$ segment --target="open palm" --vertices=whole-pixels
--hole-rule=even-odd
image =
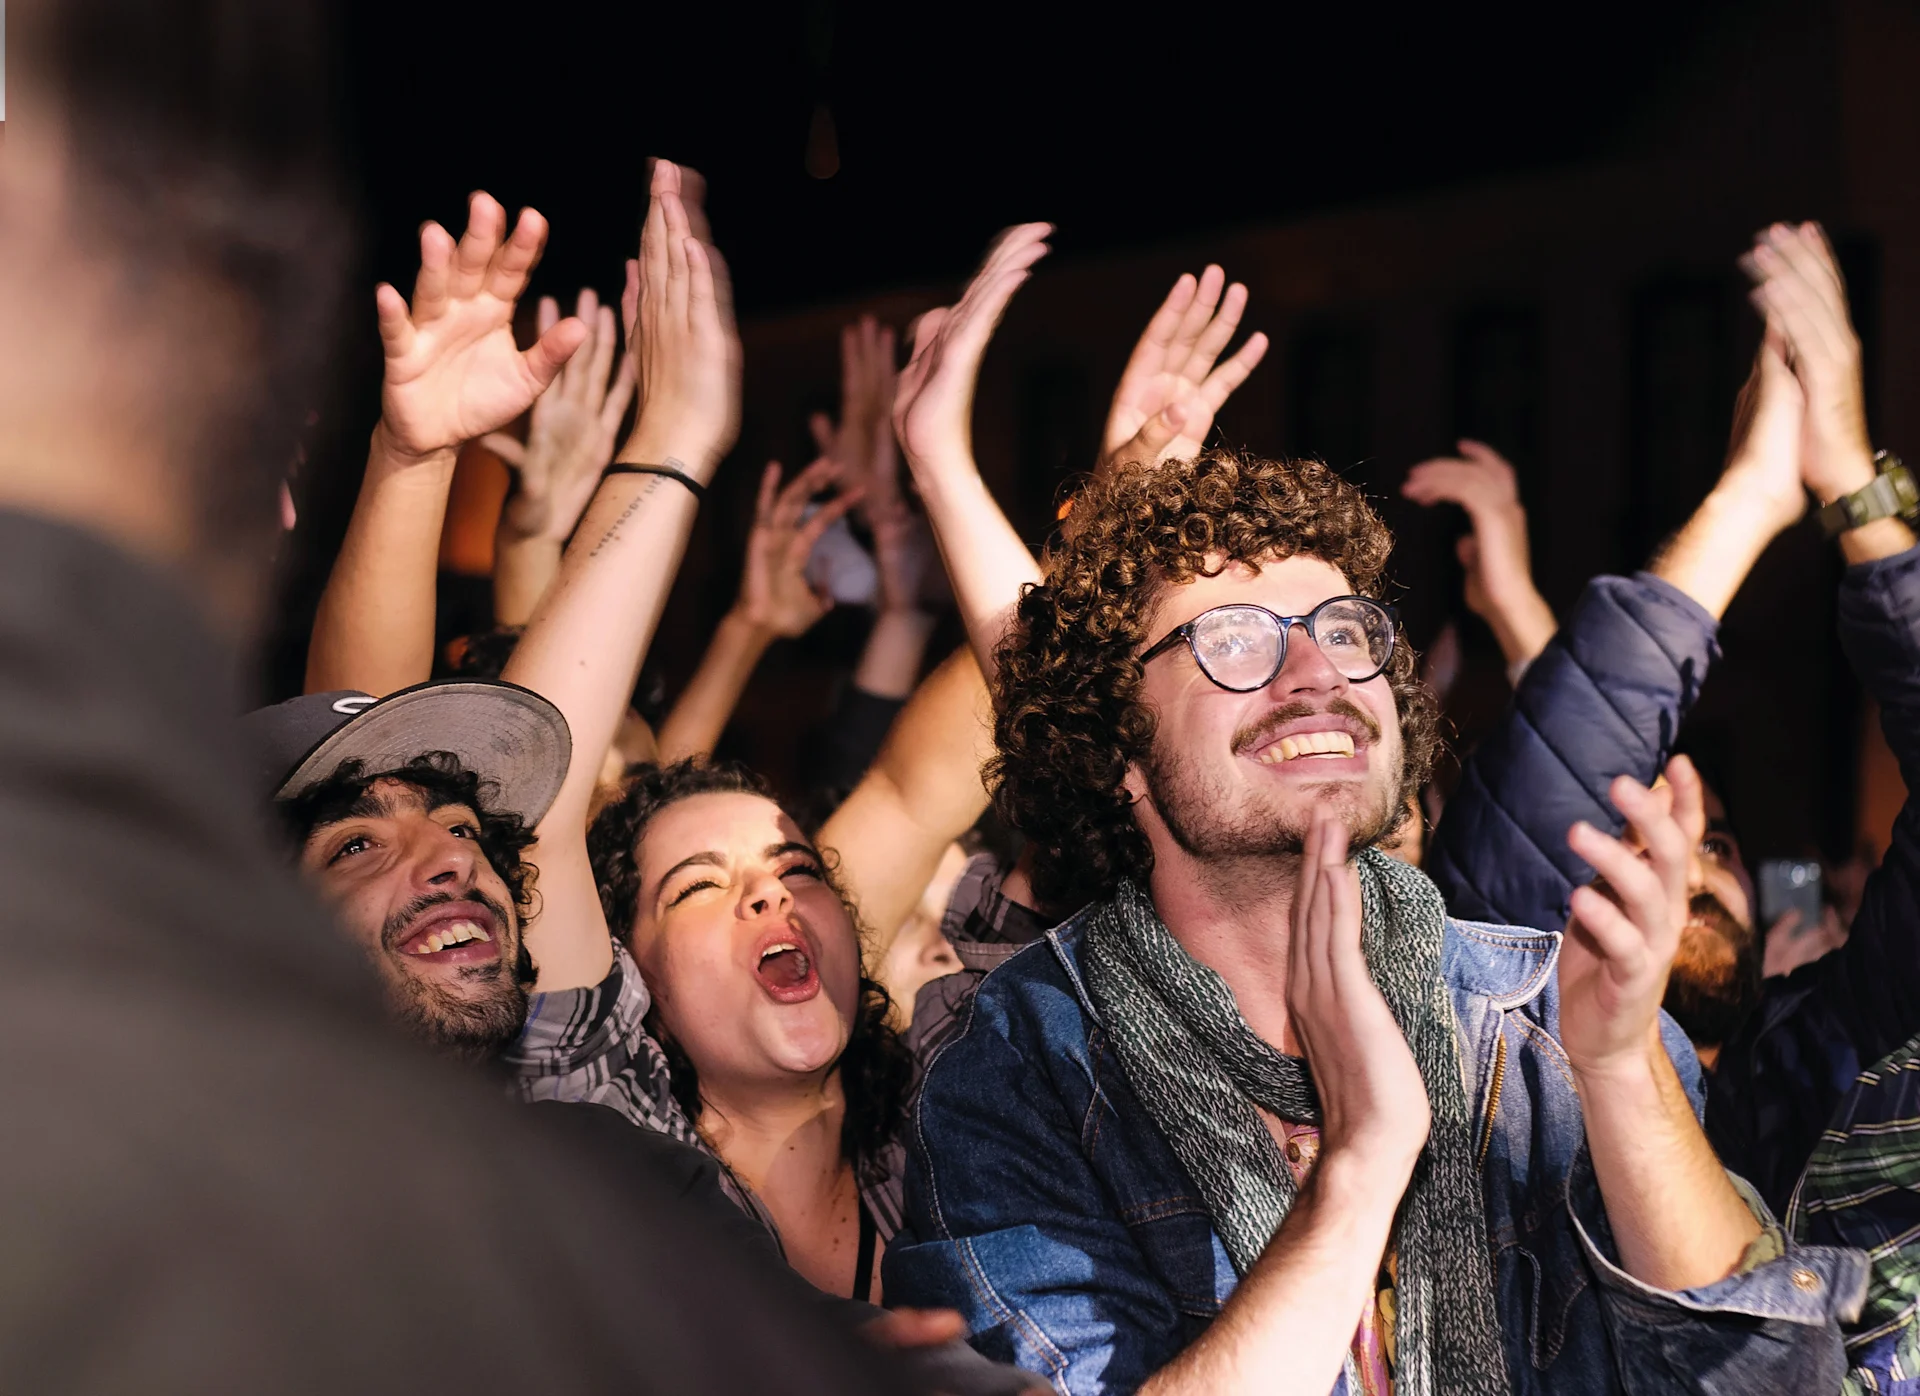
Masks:
[[[1223,270],[1210,264],[1198,279],[1182,274],[1136,344],[1115,394],[1103,434],[1102,463],[1188,459],[1200,452],[1218,410],[1263,358],[1269,343],[1264,333],[1254,333],[1226,362],[1217,361],[1238,328],[1249,295],[1244,284],[1226,285]]]
[[[424,455],[451,449],[504,426],[527,411],[586,337],[586,326],[575,317],[557,322],[524,354],[515,343],[512,327],[515,306],[544,247],[548,227],[539,213],[524,209],[510,238],[505,238],[505,210],[489,196],[478,192],[471,200],[468,228],[458,244],[435,222],[421,231],[422,262],[411,306],[389,284],[378,287],[376,301],[385,355],[382,420],[394,445],[405,454]]]

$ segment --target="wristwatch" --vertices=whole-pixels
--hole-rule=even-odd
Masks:
[[[1819,509],[1816,516],[1826,537],[1830,538],[1872,522],[1896,516],[1912,521],[1920,515],[1920,487],[1898,456],[1886,451],[1875,453],[1876,477],[1869,484]]]

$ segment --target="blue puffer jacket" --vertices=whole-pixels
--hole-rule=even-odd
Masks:
[[[1592,873],[1565,845],[1565,831],[1578,818],[1618,833],[1623,822],[1606,797],[1606,786],[1621,772],[1649,782],[1660,768],[1717,652],[1715,621],[1687,596],[1652,575],[1597,578],[1524,679],[1506,720],[1472,755],[1434,837],[1428,868],[1455,916],[1535,925],[1563,925],[1570,891]],[[1722,1053],[1708,1092],[1706,1129],[1727,1166],[1749,1180],[1776,1211],[1782,1213],[1814,1145],[1860,1070],[1920,1031],[1920,813],[1911,799],[1897,822],[1888,856],[1869,882],[1846,946],[1785,978],[1768,980],[1760,1009]],[[1885,729],[1910,790],[1920,790],[1920,549],[1846,570],[1839,594],[1839,637],[1864,687],[1881,705]]]

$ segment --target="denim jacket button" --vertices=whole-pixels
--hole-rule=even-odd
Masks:
[[[1819,1290],[1821,1283],[1819,1276],[1809,1269],[1799,1268],[1792,1271],[1791,1282],[1795,1288],[1801,1291],[1810,1293]]]

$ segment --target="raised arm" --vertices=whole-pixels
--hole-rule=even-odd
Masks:
[[[989,340],[1013,295],[1046,251],[1050,224],[1025,224],[1007,230],[996,241],[960,300],[954,306],[927,311],[914,326],[912,359],[901,374],[894,404],[894,425],[933,528],[973,650],[983,672],[991,675],[996,651],[1024,585],[1039,580],[1039,567],[985,486],[973,456],[971,432],[972,405],[979,369]]]
[[[1863,686],[1880,706],[1882,724],[1910,794],[1895,823],[1885,860],[1869,879],[1847,941],[1841,949],[1799,972],[1821,994],[1853,1041],[1864,1067],[1920,1031],[1920,807],[1911,793],[1920,789],[1920,559],[1911,527],[1894,517],[1842,533],[1839,544],[1849,564],[1838,593],[1840,642]],[[1875,470],[1865,414],[1860,348],[1848,314],[1845,289],[1837,263],[1817,224],[1794,226],[1776,225],[1760,234],[1746,265],[1756,279],[1755,300],[1782,324],[1793,349],[1794,372],[1805,388],[1807,407],[1801,462],[1809,490],[1824,504],[1871,483]]]
[[[562,709],[573,735],[573,759],[561,793],[543,822],[531,856],[538,869],[541,911],[527,935],[544,991],[597,984],[611,964],[611,944],[587,856],[585,834],[595,778],[624,713],[643,656],[656,628],[696,513],[696,492],[681,480],[654,474],[609,472],[601,482],[550,587],[503,675],[541,693]],[[615,463],[677,470],[703,489],[738,432],[740,353],[719,253],[694,236],[678,167],[662,160],[655,165],[638,269],[628,277],[642,412]]]
[[[513,480],[495,535],[494,612],[498,626],[523,626],[558,571],[562,549],[591,498],[602,471],[612,458],[617,435],[636,388],[631,354],[619,356],[619,331],[612,306],[602,305],[593,289],[580,290],[575,317],[590,328],[588,339],[532,407],[526,440],[499,431],[481,439],[511,469]],[[537,324],[542,335],[559,320],[558,306],[550,296],[540,301]]]
[[[1552,611],[1532,581],[1526,513],[1520,501],[1512,465],[1492,447],[1469,438],[1458,441],[1459,456],[1430,459],[1413,467],[1402,487],[1403,496],[1427,507],[1446,501],[1466,511],[1472,530],[1458,541],[1458,554],[1466,573],[1465,602],[1494,631],[1514,684],[1545,647],[1558,626]]]
[[[979,668],[970,652],[963,650],[948,658],[921,684],[895,722],[870,770],[820,829],[820,844],[837,852],[841,877],[876,938],[871,948],[877,964],[924,891],[948,845],[968,829],[987,807],[987,797],[979,772],[991,751],[991,708]]]
[[[837,465],[823,457],[782,487],[778,462],[770,463],[763,475],[737,599],[714,632],[700,664],[660,729],[658,743],[662,762],[710,754],[716,746],[758,662],[775,638],[801,636],[829,612],[833,599],[808,584],[806,563],[819,537],[861,499],[858,490],[842,493],[806,517],[807,502],[839,477]]]
[[[1662,1040],[1658,1014],[1688,911],[1688,862],[1706,830],[1701,782],[1685,757],[1667,766],[1668,786],[1654,791],[1624,775],[1612,783],[1612,799],[1634,828],[1647,856],[1585,823],[1574,825],[1567,840],[1604,877],[1609,893],[1591,885],[1578,889],[1558,962],[1561,1040],[1576,1078],[1592,1162],[1622,1265],[1633,1277],[1659,1290],[1703,1287],[1731,1275],[1760,1231],[1759,1220],[1736,1191],[1709,1144]]]
[[[1806,507],[1798,465],[1802,399],[1777,333],[1768,333],[1741,397],[1727,466],[1715,488],[1646,574],[1596,578],[1522,679],[1506,717],[1473,751],[1429,845],[1427,868],[1456,916],[1537,927],[1561,924],[1571,890],[1592,878],[1591,868],[1564,841],[1565,828],[1580,820],[1613,834],[1624,826],[1607,790],[1617,775],[1650,783],[1662,769],[1717,651],[1717,621],[1760,552]]]
[[[1099,471],[1121,463],[1189,459],[1201,452],[1217,411],[1264,357],[1269,342],[1265,333],[1255,332],[1223,363],[1219,358],[1237,330],[1249,297],[1244,283],[1227,284],[1221,267],[1209,264],[1198,278],[1182,273],[1134,347],[1112,401],[1103,434]]]
[[[527,411],[588,336],[579,319],[556,320],[524,354],[511,333],[514,308],[545,245],[547,225],[538,212],[523,210],[509,238],[502,206],[482,192],[470,201],[468,228],[458,243],[435,222],[421,228],[421,265],[411,305],[389,284],[376,288],[376,305],[385,358],[381,411],[356,507],[320,603],[309,651],[306,682],[308,692],[354,688],[382,696],[431,676],[438,546],[456,455],[463,443],[499,429]]]

